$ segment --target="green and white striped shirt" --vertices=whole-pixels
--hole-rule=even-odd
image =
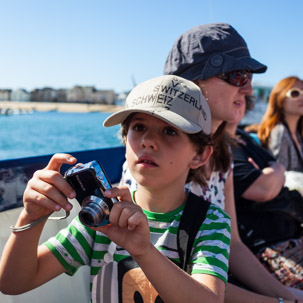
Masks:
[[[119,265],[124,263],[138,269],[132,262],[129,253],[121,247],[117,246],[105,235],[100,232],[96,232],[84,226],[76,217],[67,228],[60,231],[57,236],[49,239],[45,244],[49,248],[64,267],[69,275],[73,275],[80,266],[87,265],[91,267],[91,277],[90,286],[92,294],[93,302],[126,302],[124,294],[120,284],[124,282],[123,277],[129,269],[125,269],[125,266]],[[192,256],[192,274],[201,273],[213,275],[220,278],[226,283],[227,279],[229,251],[230,243],[230,218],[222,209],[212,204],[210,204],[206,217],[197,234],[193,245]],[[177,247],[177,233],[180,220],[184,209],[184,204],[180,208],[168,213],[154,213],[149,211],[143,210],[148,219],[150,230],[150,238],[153,245],[167,257],[176,263],[179,263],[179,257]]]

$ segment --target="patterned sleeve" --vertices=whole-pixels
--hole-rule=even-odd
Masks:
[[[193,247],[192,260],[193,265],[192,270],[192,274],[200,273],[213,275],[220,278],[227,284],[228,263],[230,248],[230,240],[231,236],[230,227],[230,217],[220,208],[211,204],[207,213],[206,218],[200,228],[195,239]]]
[[[44,243],[55,256],[65,269],[67,274],[72,275],[76,272],[79,267],[83,265],[90,265],[90,261],[93,248],[95,231],[85,227],[79,220],[77,216],[70,224],[67,228],[60,230],[56,236],[51,238]]]
[[[121,179],[119,185],[121,186],[125,186],[129,187],[130,191],[134,191],[137,190],[138,186],[137,182],[136,181],[133,176],[132,176],[128,167],[128,164],[126,160],[123,164],[122,169],[122,174]]]

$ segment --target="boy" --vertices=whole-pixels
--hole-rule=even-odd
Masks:
[[[104,121],[104,127],[122,123],[122,136],[126,145],[126,158],[131,172],[138,184],[138,190],[132,193],[132,198],[127,188],[114,188],[106,193],[109,198],[119,196],[121,202],[115,203],[109,215],[110,225],[94,228],[88,228],[81,224],[78,218],[74,219],[70,225],[56,236],[37,248],[40,235],[45,222],[40,223],[31,228],[21,232],[12,234],[4,250],[1,261],[0,278],[0,288],[2,292],[15,294],[27,291],[42,284],[64,272],[72,275],[80,265],[89,265],[91,269],[91,290],[93,302],[199,302],[223,302],[227,271],[230,237],[230,218],[219,208],[213,205],[209,206],[205,219],[196,235],[191,256],[192,269],[191,276],[174,264],[179,263],[176,236],[181,216],[188,197],[184,190],[184,186],[187,181],[197,178],[204,182],[203,167],[212,152],[210,144],[210,110],[198,86],[182,78],[174,76],[163,76],[149,80],[135,87],[126,100],[126,109],[112,115]],[[77,161],[71,155],[58,154],[53,156],[46,168],[37,172],[29,182],[24,194],[24,208],[17,222],[17,227],[36,221],[51,212],[62,208],[68,211],[72,207],[65,197],[74,198],[76,194],[59,173],[62,163],[73,164]]]

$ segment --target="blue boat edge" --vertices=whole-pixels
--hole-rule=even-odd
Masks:
[[[23,158],[4,160],[0,160],[0,212],[11,209],[17,208],[23,206],[22,197],[27,183],[33,175],[35,171],[45,167],[53,155],[53,154],[49,155],[37,156]],[[112,184],[118,183],[121,177],[122,170],[122,166],[125,160],[125,146],[119,146],[113,147],[90,150],[69,152],[69,153],[77,159],[77,163],[85,163],[94,160],[98,160],[104,168]],[[62,175],[70,166],[64,164],[61,169]]]

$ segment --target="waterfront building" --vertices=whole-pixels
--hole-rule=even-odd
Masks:
[[[115,100],[115,92],[112,90],[98,90],[93,86],[74,86],[73,88],[69,89],[67,89],[66,94],[66,98],[67,102],[79,102],[84,103],[105,104],[114,104]]]
[[[35,89],[30,92],[30,101],[45,102],[55,102],[56,100],[56,90],[52,88],[46,87],[45,88],[39,89]]]
[[[24,89],[16,89],[11,91],[11,101],[17,101],[26,102],[30,101],[30,93],[28,92]]]
[[[11,89],[0,89],[0,101],[11,101]]]

